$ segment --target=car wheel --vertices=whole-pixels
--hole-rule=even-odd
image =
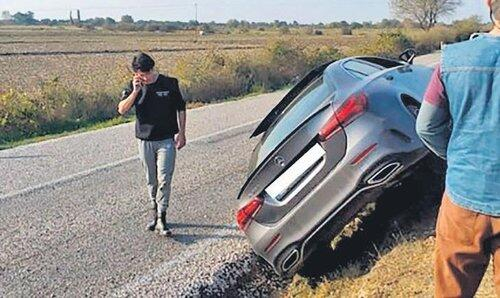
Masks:
[[[334,270],[334,265],[336,262],[335,255],[330,243],[319,243],[318,245],[305,261],[302,268],[300,270],[300,274],[304,276],[311,277],[316,277],[321,276],[325,274]]]

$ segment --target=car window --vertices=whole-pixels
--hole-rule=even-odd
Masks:
[[[266,133],[262,152],[270,152],[285,138],[291,133],[309,117],[313,113],[320,107],[322,103],[332,95],[334,91],[332,86],[324,81],[323,77],[320,77],[309,84],[293,101],[283,112],[270,127]]]
[[[356,77],[362,79],[368,76],[383,70],[383,68],[357,60],[349,60],[343,64],[344,69],[351,74]]]
[[[402,66],[406,64],[402,62],[394,60],[377,57],[359,57],[355,59],[366,61],[372,64],[375,64],[380,67],[385,69],[386,68],[392,68]]]

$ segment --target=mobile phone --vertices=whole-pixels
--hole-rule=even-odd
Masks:
[[[134,79],[132,80],[136,81],[134,80],[139,79],[140,86],[143,87],[144,87],[145,83],[144,84],[144,80],[141,76],[137,75],[134,75]]]

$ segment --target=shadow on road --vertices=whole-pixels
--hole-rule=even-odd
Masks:
[[[180,223],[169,223],[169,227],[174,229],[179,228],[208,228],[213,229],[232,230],[237,230],[236,226],[230,225],[220,225],[204,224],[200,224]]]
[[[180,223],[169,223],[168,226],[172,229],[173,233],[172,239],[177,242],[188,245],[193,244],[199,241],[209,239],[241,239],[245,238],[241,235],[228,233],[232,231],[237,231],[237,227],[230,225],[202,224]],[[201,233],[191,232],[193,233],[185,232],[180,233],[176,230],[181,229],[192,229],[201,230],[206,233]]]
[[[179,233],[175,233],[175,231],[173,231],[173,236],[170,238],[177,242],[188,245],[193,244],[199,241],[209,239],[216,239],[220,240],[227,239],[243,239],[243,236],[239,235],[229,235],[207,234],[195,234]]]

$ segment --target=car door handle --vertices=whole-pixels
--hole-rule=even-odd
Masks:
[[[395,80],[393,79],[395,78],[391,75],[387,75],[386,77],[385,75],[385,79],[389,81]]]

